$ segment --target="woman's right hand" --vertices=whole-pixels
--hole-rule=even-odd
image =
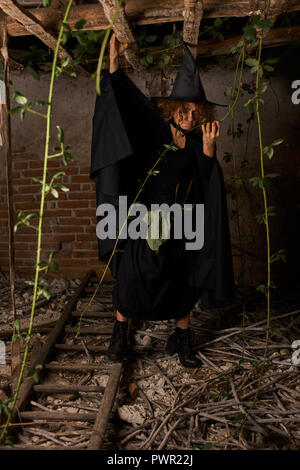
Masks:
[[[109,44],[110,57],[113,58],[118,56],[122,52],[129,47],[130,44],[127,42],[120,42],[117,38],[116,34],[114,33],[113,33],[110,39]]]
[[[116,33],[113,33],[110,40],[110,48],[109,52],[110,60],[110,73],[114,72],[119,66],[119,54],[129,47],[130,43],[121,43],[117,38],[115,34]]]

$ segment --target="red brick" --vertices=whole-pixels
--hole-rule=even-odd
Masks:
[[[86,226],[84,231],[87,233],[91,233],[96,234],[96,224],[91,224],[90,226]]]
[[[26,169],[27,167],[27,162],[14,162],[14,165],[15,169]]]
[[[76,250],[72,252],[72,257],[73,259],[82,258],[92,257],[97,254],[96,250],[90,251],[85,250],[83,251]]]
[[[91,248],[92,242],[88,242],[86,241],[84,242],[73,242],[72,245],[72,249],[77,250],[86,250]],[[1,248],[1,243],[0,246]]]
[[[71,242],[75,239],[75,235],[69,234],[58,234],[52,233],[54,234],[46,234],[43,236],[43,240],[45,243],[50,242]]]
[[[87,265],[87,261],[83,259],[64,259],[59,261],[60,266],[80,266]]]
[[[72,181],[75,182],[85,183],[89,183],[90,181],[89,177],[84,175],[75,175],[73,176],[72,177]]]
[[[25,202],[32,201],[33,199],[31,195],[24,195],[18,194],[14,194],[13,197],[13,201],[16,202],[20,201],[23,202],[23,201]]]
[[[72,209],[83,207],[87,207],[87,202],[85,201],[71,201],[65,200],[67,201],[58,201],[59,207],[64,208],[74,208]]]
[[[15,203],[15,208],[17,211],[22,210],[26,211],[26,210],[30,211],[34,211],[36,213],[37,209],[38,211],[40,207],[40,204],[37,202],[17,202],[19,203]]]
[[[84,232],[84,227],[78,226],[64,226],[63,224],[59,224],[61,225],[55,227],[55,232],[58,233],[75,233],[73,234],[80,232]]]
[[[64,167],[65,169],[66,174],[71,175],[75,175],[79,173],[79,171],[78,167]]]
[[[15,250],[15,258],[18,259],[19,257],[23,259],[26,258],[30,258],[35,259],[36,254],[29,250],[30,251],[22,250]]]
[[[68,184],[69,192],[70,193],[76,191],[80,191],[80,184],[71,182],[71,183]]]
[[[72,215],[72,211],[71,210],[63,209],[48,209],[44,211],[44,217],[57,217],[66,216],[70,216]]]
[[[43,172],[41,170],[37,169],[30,169],[28,170],[24,170],[22,173],[23,177],[27,178],[30,177],[38,177],[42,179]],[[34,183],[33,181],[33,184],[40,184],[38,183]]]
[[[86,218],[82,218],[70,217],[71,218],[65,217],[61,217],[60,220],[60,224],[63,225],[86,225],[90,224],[90,219]]]
[[[71,200],[75,200],[79,199],[80,200],[84,199],[87,200],[94,199],[95,197],[95,192],[72,192],[67,196],[69,196],[68,199]]]
[[[81,166],[80,169],[80,174],[85,174],[89,175],[90,173],[91,167],[89,166]]]
[[[48,158],[47,167],[50,168],[57,168],[61,167],[62,170],[64,167],[64,166],[61,161],[60,157],[55,157],[57,158],[49,159]]]
[[[96,211],[93,209],[87,208],[85,209],[75,209],[75,216],[77,217],[81,217],[86,216],[86,217],[90,216],[91,217],[95,217],[96,220]]]
[[[17,194],[36,194],[38,189],[38,186],[41,186],[36,183],[31,182],[31,184],[29,185],[23,186],[25,185],[16,186],[17,190]]]
[[[77,234],[76,236],[76,240],[81,241],[94,241],[95,237],[95,235],[91,234]]]
[[[29,164],[29,168],[43,168],[43,162],[41,161],[30,161]]]

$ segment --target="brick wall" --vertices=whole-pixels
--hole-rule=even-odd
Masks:
[[[59,263],[61,271],[71,277],[83,275],[88,269],[103,270],[103,265],[98,259],[98,255],[96,231],[96,205],[94,183],[89,177],[90,167],[76,162],[71,162],[65,167],[62,163],[60,158],[48,160],[49,175],[48,180],[51,176],[59,171],[65,171],[66,175],[57,181],[61,182],[71,190],[66,193],[60,190],[58,199],[51,195],[46,196],[43,230],[43,259],[47,261],[50,251],[59,250],[54,259]],[[18,222],[17,215],[21,209],[27,214],[34,212],[39,213],[40,197],[40,184],[32,181],[32,177],[42,177],[43,168],[43,162],[38,156],[21,151],[13,155],[13,202],[15,218],[14,223]],[[34,271],[36,256],[37,232],[21,224],[15,236],[15,262],[18,273],[23,274]],[[1,188],[0,211],[1,224],[0,231],[1,238],[0,247],[1,270],[8,272],[8,240],[6,194],[4,172],[1,172]],[[33,224],[37,223],[36,219],[32,219]]]

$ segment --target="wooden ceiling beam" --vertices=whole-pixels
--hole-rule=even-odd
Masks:
[[[231,50],[241,39],[241,35],[235,35],[222,41],[214,40],[201,40],[198,45],[197,50],[198,58],[224,55],[229,54]],[[300,25],[294,25],[296,26],[271,29],[264,39],[263,44],[263,48],[277,47],[287,45],[294,42],[295,40],[300,39]],[[9,56],[16,60],[20,60],[26,51],[9,49]],[[182,48],[178,48],[174,50],[175,58],[179,59],[182,55]],[[162,46],[154,46],[146,49],[151,53],[158,51]],[[120,63],[123,67],[125,63],[124,57],[120,56]]]
[[[140,63],[139,54],[139,47],[137,43],[131,28],[130,24],[127,19],[124,6],[124,2],[119,9],[113,24],[113,30],[117,38],[120,43],[128,43],[131,45],[125,49],[124,54],[127,61],[134,69],[140,72],[145,72],[145,67]],[[109,22],[113,19],[119,0],[99,0],[103,8],[106,17]]]
[[[203,0],[184,0],[184,14],[183,35],[183,39],[189,46],[191,52],[195,60],[197,54],[197,48],[199,35],[199,31],[200,25],[203,15]]]
[[[154,24],[168,22],[184,21],[184,0],[127,0],[125,6],[125,13],[131,25],[140,24]],[[248,16],[254,12],[264,8],[265,4],[265,0],[249,0],[245,1],[227,0],[203,0],[203,18],[230,17],[243,17]],[[87,20],[82,30],[102,30],[107,29],[109,23],[104,13],[102,5],[98,4],[88,4],[74,5],[71,9],[68,19],[68,23],[72,29],[75,29],[75,23],[81,19]],[[35,20],[42,24],[45,29],[58,33],[59,27],[59,23],[62,19],[62,13],[59,9],[44,8],[30,8],[24,9],[26,13],[30,13]],[[10,36],[21,36],[31,34],[36,34],[30,32],[14,18],[8,18],[8,32]],[[300,11],[300,0],[287,0],[283,11],[289,12]],[[275,3],[281,4],[279,12],[280,14],[282,6],[281,1],[276,1]]]
[[[54,34],[49,31],[42,23],[42,22],[33,15],[30,11],[25,9],[19,5],[17,3],[15,0],[0,0],[0,7],[8,16],[7,27],[8,33],[10,36],[9,27],[9,20],[17,20],[28,33],[37,37],[47,46],[53,50],[55,50],[57,42],[57,39]],[[58,53],[59,58],[63,58],[68,57],[69,59],[73,59],[63,46],[61,46]]]

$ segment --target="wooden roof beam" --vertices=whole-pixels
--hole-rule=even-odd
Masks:
[[[154,24],[167,22],[184,21],[184,0],[138,0],[127,0],[124,7],[126,16],[131,25],[140,24]],[[265,7],[265,0],[247,0],[243,1],[229,0],[203,0],[203,18],[230,17],[243,17],[248,16],[254,12]],[[102,30],[107,29],[109,23],[104,13],[102,5],[100,4],[88,4],[74,5],[71,9],[68,19],[68,23],[72,29],[75,29],[76,22],[83,18],[87,21],[82,30]],[[25,9],[26,13],[30,13],[34,19],[44,25],[44,27],[58,33],[59,27],[59,22],[62,18],[60,11],[54,8],[42,8],[31,8]],[[35,34],[30,32],[20,23],[11,17],[7,19],[8,32],[10,36],[20,36],[24,35]],[[288,0],[284,9],[287,12],[300,11],[300,0]],[[282,4],[280,0],[274,0],[274,8],[276,3],[280,4],[279,9],[279,13],[281,13]]]
[[[131,45],[124,52],[125,57],[129,64],[136,70],[141,72],[145,71],[145,69],[140,62],[139,57],[139,48],[135,38],[132,32],[131,27],[127,19],[124,6],[124,2],[120,8],[116,16],[113,26],[113,30],[116,35],[117,39],[122,43],[128,43]],[[103,8],[105,16],[110,23],[119,4],[119,0],[99,0]]]
[[[40,21],[32,15],[30,11],[25,9],[17,4],[15,0],[0,0],[0,7],[9,17],[15,21],[19,22],[28,33],[34,35],[40,39],[44,44],[53,50],[55,50],[57,42],[55,35],[48,31],[41,21]],[[60,59],[67,57],[72,60],[72,58],[62,45],[59,50],[58,55]],[[9,35],[9,24],[7,24]]]
[[[184,0],[184,14],[183,35],[183,39],[189,46],[194,59],[196,59],[197,55],[197,49],[199,33],[200,24],[203,16],[203,0]]]
[[[226,39],[223,41],[218,41],[217,39],[201,40],[198,45],[197,50],[198,58],[225,55],[230,53],[232,47],[234,47],[240,40],[242,36],[239,34]],[[263,44],[263,48],[266,48],[282,46],[290,44],[300,39],[300,25],[293,25],[295,26],[271,29],[264,39]],[[9,48],[9,56],[17,60],[21,58],[26,51],[17,50]],[[173,51],[176,59],[182,56],[182,48],[178,48]],[[158,51],[162,46],[154,46],[146,49],[151,53]],[[122,68],[125,63],[124,57],[120,56],[120,64]],[[144,51],[142,47],[140,51]]]

